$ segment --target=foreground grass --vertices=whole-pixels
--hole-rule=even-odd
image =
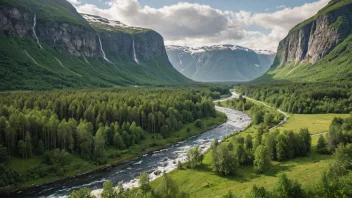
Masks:
[[[169,137],[165,139],[158,134],[153,134],[147,133],[146,139],[139,144],[131,147],[123,151],[120,151],[112,147],[107,148],[108,164],[104,165],[97,165],[90,161],[86,161],[77,155],[70,155],[70,164],[65,167],[65,176],[50,175],[46,177],[28,181],[9,188],[0,189],[0,192],[9,192],[18,190],[32,186],[34,186],[67,178],[80,174],[92,171],[107,166],[119,164],[132,159],[139,157],[144,154],[150,152],[162,149],[178,142],[200,134],[208,130],[225,122],[226,120],[226,115],[218,112],[216,118],[211,117],[202,119],[205,127],[202,129],[195,127],[194,123],[186,124],[183,129],[174,133]],[[28,159],[12,157],[6,162],[6,165],[18,171],[22,174],[31,169],[39,165],[43,164],[43,158],[38,156],[34,156]],[[187,132],[187,128],[190,128],[190,132]]]
[[[169,174],[175,181],[182,190],[190,193],[192,197],[221,197],[226,194],[231,190],[235,195],[244,195],[252,189],[253,185],[262,186],[268,189],[272,188],[278,180],[278,176],[282,173],[287,174],[290,178],[298,180],[303,185],[308,185],[316,183],[320,178],[322,172],[328,168],[331,157],[332,156],[316,154],[316,147],[319,136],[314,136],[312,139],[312,151],[308,157],[302,157],[283,162],[273,162],[271,169],[264,174],[257,174],[254,170],[252,166],[241,166],[238,170],[236,176],[223,177],[218,175],[212,171],[211,160],[211,151],[206,154],[202,165],[196,169],[176,170]],[[311,133],[314,134],[329,130],[328,129],[331,122],[334,117],[346,117],[350,115],[333,114],[317,115],[294,115],[290,115],[290,119],[278,129],[285,130],[291,130],[298,131],[302,128],[308,128]],[[244,131],[237,135],[240,136],[246,136],[249,134],[253,136],[254,132],[257,130],[258,126],[252,125]],[[225,142],[235,142],[236,135],[225,140]],[[154,187],[158,185],[161,179],[159,179],[151,183]]]

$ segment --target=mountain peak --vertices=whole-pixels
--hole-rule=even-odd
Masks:
[[[127,25],[119,21],[111,20],[99,16],[81,13],[80,13],[91,25],[95,27],[95,29],[109,31],[125,31],[127,30],[140,32],[141,31],[148,31],[148,29],[139,27],[135,27]]]

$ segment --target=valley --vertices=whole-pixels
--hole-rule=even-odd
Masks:
[[[215,46],[211,46],[195,48],[179,46],[166,46],[167,53],[170,61],[177,70],[185,76],[195,81],[204,82],[244,82],[252,80],[262,75],[268,71],[274,60],[275,56],[274,52],[262,50],[258,51],[254,51],[250,49],[239,46],[229,45],[219,45]]]
[[[85,0],[0,0],[0,197],[25,198],[39,197],[62,198],[300,198],[352,197],[352,0],[272,1],[225,1],[196,0],[192,1],[114,0],[97,1]]]

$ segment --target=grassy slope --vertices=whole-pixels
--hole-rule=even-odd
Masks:
[[[310,18],[304,21],[297,25],[292,29],[289,31],[292,32],[299,30],[306,25],[309,24],[315,20],[320,16],[335,10],[339,8],[352,3],[352,0],[331,0],[328,4],[327,6],[320,10],[317,14]]]
[[[349,37],[344,40],[341,44],[336,47],[326,56],[313,65],[307,62],[296,65],[292,64],[284,66],[286,67],[275,68],[271,69],[268,73],[256,80],[258,82],[263,81],[267,81],[272,79],[277,80],[283,79],[291,81],[304,82],[320,82],[324,81],[327,82],[333,80],[337,81],[340,80],[352,79],[352,72],[351,68],[352,60],[352,33]]]
[[[131,58],[124,54],[118,56],[107,54],[108,58],[115,64],[113,65],[108,63],[102,58],[87,58],[89,63],[82,58],[60,53],[46,44],[40,43],[45,48],[41,50],[35,42],[32,37],[19,38],[7,37],[4,33],[0,33],[0,40],[1,44],[0,53],[0,90],[7,90],[22,89],[26,90],[39,89],[68,88],[112,87],[126,85],[175,85],[190,82],[190,81],[177,72],[169,72],[169,70],[159,56],[143,64],[149,67],[142,68],[135,63]],[[63,22],[82,26],[93,30],[85,19],[80,15],[76,11],[72,6],[64,0],[0,0],[0,5],[14,7],[25,10],[29,13],[37,13],[37,20],[41,20],[51,22]],[[55,57],[61,61],[63,66],[55,59]]]
[[[91,28],[88,23],[81,15],[77,13],[73,6],[65,0],[0,0],[0,4],[13,7],[19,8],[18,9],[27,11],[29,13],[36,13],[37,17],[37,20],[41,20],[49,22],[59,22],[57,23],[65,22],[86,27],[87,28]]]
[[[297,65],[293,63],[284,66],[279,68],[278,67],[274,67],[265,74],[254,81],[254,83],[265,82],[269,82],[274,80],[279,81],[312,82],[327,82],[332,80],[336,81],[341,80],[352,79],[352,72],[351,68],[352,60],[352,34],[350,34],[344,41],[337,46],[328,54],[316,63],[314,65],[308,62],[303,62]],[[332,0],[326,7],[319,11],[316,15],[309,19],[299,24],[289,32],[293,32],[298,30],[317,19],[317,17],[335,10],[345,5],[352,4],[352,0]],[[340,16],[335,23],[331,24],[328,28],[336,27],[341,25],[342,21]]]
[[[252,166],[241,166],[238,172],[238,176],[221,177],[212,171],[211,162],[211,153],[206,153],[202,166],[194,170],[190,169],[184,170],[176,170],[170,173],[170,176],[174,179],[181,189],[191,194],[191,197],[221,197],[230,190],[237,195],[242,195],[250,191],[253,185],[262,186],[266,188],[272,188],[277,181],[278,175],[281,173],[285,173],[291,178],[296,179],[304,185],[312,184],[320,179],[321,172],[327,168],[330,160],[331,156],[320,155],[315,152],[315,147],[319,137],[317,136],[312,137],[312,150],[309,157],[303,157],[284,162],[273,162],[273,164],[269,171],[262,175],[255,173]],[[323,131],[327,131],[331,121],[336,115],[291,115],[290,119],[280,129],[294,130],[297,131],[301,128],[308,128],[312,134]],[[238,135],[242,136],[253,135],[256,130],[257,126],[252,126]],[[157,186],[161,179],[152,182],[152,186]],[[226,140],[225,142],[235,141],[235,136]],[[314,119],[314,124],[306,120],[307,118]],[[345,117],[349,115],[337,115],[340,117]]]
[[[202,120],[207,128],[201,129],[195,127],[194,123],[188,124],[182,129],[166,139],[162,138],[159,134],[156,138],[152,138],[152,134],[147,133],[146,139],[139,144],[135,145],[124,151],[120,151],[112,147],[107,148],[108,164],[118,164],[128,160],[130,160],[140,156],[146,153],[164,148],[183,140],[199,134],[223,123],[226,121],[226,116],[222,113],[218,113],[216,118],[206,118]],[[23,183],[11,189],[5,189],[8,191],[24,188],[33,185],[37,185],[69,177],[99,168],[100,167],[90,162],[83,159],[76,155],[70,155],[71,162],[67,169],[64,176],[60,177],[56,175],[48,176],[44,178],[40,178]],[[39,156],[35,156],[29,159],[24,159],[15,157],[11,157],[7,162],[7,166],[11,167],[20,172],[24,172],[27,170],[42,164],[43,159]],[[188,126],[192,130],[188,133],[187,131]],[[114,157],[118,154],[119,152],[119,157]],[[4,189],[0,189],[0,193]]]

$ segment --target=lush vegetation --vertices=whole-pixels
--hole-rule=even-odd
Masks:
[[[251,116],[254,125],[260,125],[265,128],[268,129],[278,124],[285,116],[275,110],[267,108],[261,105],[256,104],[247,100],[246,98],[241,95],[237,98],[231,99],[221,103],[219,101],[218,104],[219,106],[223,106],[235,109],[246,113]]]
[[[277,63],[274,62],[274,66],[267,73],[255,80],[256,83],[281,81],[279,83],[288,82],[344,82],[352,77],[351,69],[352,55],[351,57],[352,45],[352,35],[350,35],[345,39],[330,52],[324,56],[324,57],[314,64],[312,64],[306,61],[302,61],[300,64],[291,63],[282,67],[276,67]],[[331,25],[335,26],[339,24],[339,21]]]
[[[64,47],[62,41],[58,41],[54,44],[49,41],[40,43],[43,49],[40,49],[34,39],[31,30],[23,37],[17,37],[10,31],[0,31],[0,38],[1,45],[0,52],[0,91],[9,90],[41,90],[71,88],[101,88],[125,86],[176,85],[191,83],[191,81],[178,73],[164,57],[157,56],[151,57],[139,65],[135,63],[130,55],[122,53],[117,54],[106,49],[106,55],[113,64],[110,64],[101,57],[81,57],[70,55],[64,52],[68,50]],[[92,35],[93,39],[98,39],[93,28],[89,24],[75,9],[70,3],[65,0],[1,0],[0,3],[2,7],[16,8],[26,13],[28,17],[28,21],[22,21],[23,25],[27,26],[31,26],[35,12],[37,16],[37,32],[40,41],[45,40],[39,32],[47,31],[42,27],[52,23],[52,27],[58,26],[63,23],[74,25]],[[108,41],[102,40],[102,44],[108,45]]]
[[[301,83],[279,84],[246,85],[237,86],[239,92],[255,99],[267,102],[271,104],[275,107],[287,112],[299,114],[311,114],[334,113],[350,113],[352,110],[352,84],[345,82],[341,82],[337,83]]]
[[[184,166],[180,165],[179,173],[188,172],[185,174],[190,174],[186,167],[194,170],[191,174],[196,173],[199,171],[209,175],[209,171],[214,172],[214,174],[227,180],[234,178],[241,178],[243,168],[253,167],[258,173],[265,173],[273,167],[273,161],[286,161],[291,158],[308,155],[311,147],[311,139],[308,130],[303,129],[298,133],[294,133],[291,131],[286,131],[279,134],[279,131],[271,132],[264,130],[265,126],[264,121],[258,125],[254,126],[259,126],[259,130],[257,130],[253,137],[249,134],[241,134],[230,137],[231,141],[225,141],[223,144],[216,141],[212,144],[211,149],[204,157],[199,154],[198,148],[194,148],[190,149],[187,156],[189,161]],[[138,191],[133,190],[127,193],[129,197],[156,197],[152,191],[149,193],[144,193],[141,187]],[[157,188],[160,186],[164,185],[164,179],[159,179],[156,184],[154,181],[150,188]],[[243,98],[239,99],[234,99],[230,101],[241,103],[244,102]],[[207,184],[203,189],[212,189],[214,184]],[[209,163],[210,170],[204,167],[204,162]],[[127,194],[125,193],[115,195],[114,197],[122,197]],[[200,181],[201,178],[195,176],[193,179]],[[223,102],[222,105],[224,106],[232,102]],[[176,196],[168,196],[164,193],[164,197],[178,197]],[[174,178],[174,174],[166,176],[169,177]],[[186,181],[182,186],[188,185]],[[193,180],[191,177],[185,180]],[[257,107],[259,111],[263,109]],[[228,195],[232,195],[230,192]]]
[[[8,6],[15,7],[21,10],[27,11],[30,15],[30,18],[33,18],[35,12],[38,20],[60,23],[67,22],[88,28],[90,28],[89,24],[80,16],[72,5],[68,1],[64,0],[1,0],[2,6]]]
[[[352,1],[350,0],[331,0],[328,4],[327,6],[326,6],[317,13],[317,14],[310,18],[295,26],[290,32],[298,31],[299,30],[303,27],[311,23],[317,19],[318,17],[333,11],[337,10],[337,9],[352,3]]]
[[[281,175],[277,183],[272,191],[266,189],[262,187],[254,186],[251,191],[249,197],[257,198],[258,197],[266,198],[297,197],[303,197],[301,198],[310,197],[321,197],[325,198],[338,197],[352,197],[351,187],[352,188],[351,178],[352,180],[352,169],[351,165],[352,159],[352,144],[340,144],[337,148],[334,154],[334,158],[330,165],[328,169],[324,171],[318,183],[308,186],[304,188],[300,183],[294,180],[290,180],[286,175]]]
[[[191,136],[217,123],[224,121],[223,117],[215,118],[217,116],[211,96],[226,92],[224,87],[214,87],[210,89],[206,88],[188,89],[128,89],[65,91],[33,92],[21,92],[1,93],[0,102],[0,142],[1,176],[0,187],[21,183],[49,176],[64,176],[67,171],[80,170],[84,164],[76,164],[72,167],[71,163],[84,160],[96,165],[119,161],[126,155],[133,157],[140,154]],[[37,157],[41,156],[38,164],[22,172],[6,164],[12,164],[13,158],[24,158],[23,163]],[[197,126],[198,121],[202,123],[201,127]]]

